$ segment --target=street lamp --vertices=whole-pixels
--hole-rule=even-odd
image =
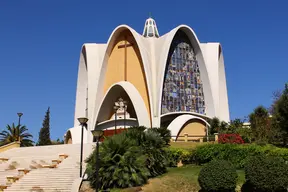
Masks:
[[[115,120],[114,125],[115,127],[114,131],[115,129],[114,133],[116,136],[117,122],[117,111],[119,107],[115,105],[114,107],[113,107],[115,112],[114,117],[115,115]]]
[[[87,130],[87,126],[88,118],[84,117],[80,117],[79,119],[78,117],[78,120],[81,126],[81,144],[80,159],[80,179],[82,176],[82,169],[83,153],[83,135],[84,125]]]
[[[98,192],[99,184],[98,186],[99,180],[99,167],[100,169],[99,163],[100,165],[99,156],[99,142],[101,138],[103,135],[103,131],[101,130],[93,130],[91,131],[93,136],[95,137],[96,141],[96,172],[95,170],[96,178],[96,192]]]
[[[18,113],[17,114],[19,118],[18,119],[18,126],[20,127],[21,116],[24,114],[20,112]]]
[[[123,101],[124,107],[124,131],[126,127],[126,115],[127,105],[127,101]]]

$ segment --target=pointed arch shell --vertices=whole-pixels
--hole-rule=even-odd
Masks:
[[[133,29],[127,25],[121,25],[114,29],[114,30],[110,36],[107,45],[107,47],[105,51],[104,56],[100,70],[99,77],[99,81],[97,87],[97,91],[96,100],[98,101],[102,101],[104,95],[103,88],[105,79],[104,77],[106,73],[107,69],[109,55],[111,52],[118,35],[123,31],[125,30],[129,30],[136,42],[139,49],[140,55],[142,60],[144,71],[144,75],[146,83],[147,88],[150,111],[151,116],[152,116],[152,112],[153,106],[152,107],[151,78],[151,73],[150,62],[146,48],[142,41],[142,36],[140,35]],[[94,125],[96,125],[97,118],[99,109],[101,104],[101,102],[97,102],[95,110],[96,110],[96,112],[93,121]]]
[[[162,46],[162,51],[160,55],[159,61],[160,67],[159,65],[159,70],[157,78],[158,86],[158,104],[157,111],[159,118],[161,115],[162,96],[163,90],[163,86],[166,66],[170,47],[175,36],[178,31],[181,31],[185,33],[189,39],[196,54],[196,56],[201,74],[201,79],[203,83],[204,98],[205,100],[206,106],[208,106],[206,109],[206,114],[209,116],[214,116],[215,114],[214,103],[212,97],[212,92],[206,64],[200,47],[200,43],[196,35],[192,29],[189,26],[185,25],[181,25],[175,28],[165,35],[165,40]]]

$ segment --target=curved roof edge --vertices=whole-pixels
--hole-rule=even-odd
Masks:
[[[219,105],[220,107],[219,114],[220,112],[219,116],[221,120],[228,122],[230,121],[229,105],[228,96],[227,85],[226,80],[226,76],[225,69],[223,52],[222,45],[219,43],[219,82]]]
[[[186,115],[183,115],[179,116],[172,121],[167,128],[168,129],[172,132],[171,133],[172,137],[177,137],[179,132],[185,123],[189,121],[190,120],[195,119],[203,121],[206,125],[210,126],[208,122],[202,118],[192,115],[184,114]]]

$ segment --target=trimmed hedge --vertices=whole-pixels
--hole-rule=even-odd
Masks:
[[[177,148],[166,148],[167,154],[166,152],[167,156],[168,166],[171,167],[177,167],[177,165],[180,161],[184,164],[186,164],[190,163],[191,153],[191,152],[185,149]]]
[[[271,157],[255,156],[249,158],[245,166],[245,173],[246,183],[242,187],[242,191],[253,192],[261,191],[282,192],[286,192],[288,187],[288,166],[282,158],[276,157]]]
[[[207,192],[234,192],[236,187],[236,184],[238,176],[236,172],[236,169],[232,166],[230,162],[223,160],[214,160],[205,165],[201,170],[198,177],[198,181],[202,191]]]
[[[189,156],[188,161],[190,163],[200,164],[204,164],[216,159],[221,160],[226,160],[230,162],[237,168],[243,168],[248,158],[248,157],[260,155],[266,156],[270,156],[279,157],[285,161],[288,161],[288,149],[280,148],[270,145],[261,146],[253,144],[245,144],[241,145],[237,144],[208,144],[199,146],[192,150]]]

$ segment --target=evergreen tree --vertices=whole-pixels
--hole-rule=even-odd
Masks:
[[[48,107],[48,110],[46,112],[45,117],[43,121],[42,128],[40,129],[38,143],[36,144],[40,146],[43,145],[51,145],[52,143],[51,144],[50,133],[50,107]]]
[[[278,127],[281,131],[281,133],[284,143],[284,145],[286,145],[288,140],[288,85],[286,82],[285,87],[285,88],[282,93],[282,94],[276,102],[274,103],[273,108],[273,115],[272,113],[273,119],[273,125]]]

